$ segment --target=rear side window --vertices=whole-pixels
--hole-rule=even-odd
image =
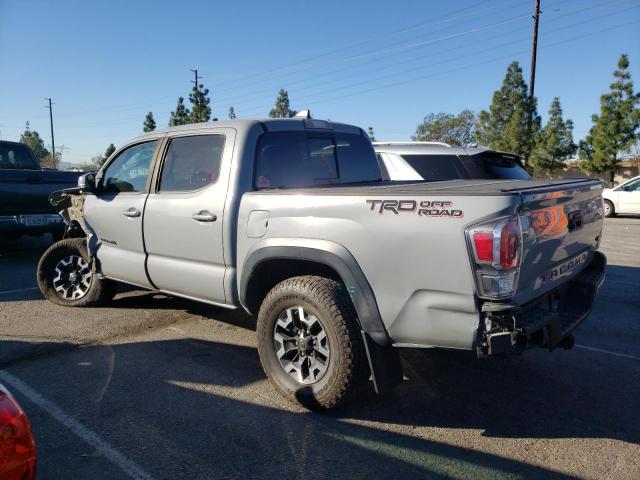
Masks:
[[[353,134],[297,132],[271,132],[261,136],[257,148],[254,186],[258,189],[269,188],[290,188],[347,183],[373,182],[382,180],[377,158],[369,141],[363,136]]]
[[[530,179],[530,175],[526,171],[521,165],[517,157],[502,154],[495,152],[487,152],[469,156],[460,156],[461,161],[472,179],[494,179],[525,180]]]
[[[173,138],[168,147],[160,179],[159,192],[184,192],[198,190],[216,182],[219,175],[225,136],[219,135],[207,135]]]
[[[39,165],[30,153],[25,146],[17,144],[0,143],[0,168],[7,169],[39,169]]]
[[[442,181],[468,178],[464,171],[460,161],[456,155],[403,155],[402,157],[424,180],[431,181]]]

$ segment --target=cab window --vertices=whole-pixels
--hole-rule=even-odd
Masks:
[[[185,192],[198,190],[216,182],[219,175],[225,137],[219,134],[205,135],[173,138],[169,145],[162,170],[158,192]]]
[[[144,191],[147,179],[149,175],[151,161],[156,147],[157,141],[151,141],[134,145],[122,151],[106,168],[102,176],[102,190],[109,193],[134,192],[140,192]]]

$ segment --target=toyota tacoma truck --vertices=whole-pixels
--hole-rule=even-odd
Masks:
[[[598,251],[603,225],[602,184],[594,180],[476,180],[383,182],[372,145],[364,131],[354,126],[308,118],[245,120],[187,125],[144,134],[116,151],[97,174],[81,177],[77,188],[59,192],[50,198],[67,222],[66,237],[45,251],[37,268],[37,281],[46,298],[59,305],[87,307],[104,304],[114,296],[117,281],[230,309],[242,308],[257,318],[257,350],[266,375],[284,396],[313,410],[335,407],[368,383],[378,392],[386,391],[404,379],[398,350],[403,347],[475,350],[480,357],[503,355],[533,347],[572,347],[574,329],[587,317],[604,276],[605,256]]]
[[[62,238],[65,228],[63,220],[48,201],[49,196],[52,192],[77,185],[78,178],[81,173],[47,170],[41,169],[39,162],[31,150],[27,145],[18,142],[0,141],[0,237],[16,240],[23,235],[41,235],[45,233],[51,233],[54,239],[58,240]]]

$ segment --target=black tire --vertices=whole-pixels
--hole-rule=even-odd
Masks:
[[[365,384],[369,377],[369,369],[366,359],[363,342],[353,306],[343,285],[331,279],[314,276],[300,276],[287,279],[276,285],[267,295],[262,302],[257,321],[257,339],[259,356],[263,368],[270,381],[284,397],[311,410],[320,410],[332,408],[344,402]],[[303,383],[296,380],[286,372],[277,356],[274,338],[274,330],[278,316],[287,309],[296,306],[302,306],[304,310],[317,318],[325,332],[330,352],[327,368],[322,377],[315,383]]]
[[[88,288],[84,294],[78,298],[66,298],[55,290],[54,279],[58,274],[55,269],[61,261],[72,256],[81,257],[89,266],[92,270],[92,261],[88,254],[86,246],[86,238],[72,238],[59,241],[50,246],[43,254],[38,264],[37,271],[37,283],[45,298],[53,303],[64,306],[79,307],[88,307],[104,305],[114,297],[117,287],[114,282],[106,279],[100,278],[92,271]]]
[[[615,216],[615,211],[614,206],[612,202],[608,200],[604,200],[604,202],[609,208],[608,213],[606,207],[604,210],[604,215],[606,218],[610,218]]]

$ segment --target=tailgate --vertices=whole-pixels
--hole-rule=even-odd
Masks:
[[[522,304],[559,286],[587,267],[600,241],[603,226],[602,197],[602,183],[594,180],[575,182],[555,183],[546,187],[520,190],[522,205],[520,212],[520,218],[523,234],[523,253],[517,292],[515,299],[517,303]]]
[[[10,215],[44,213],[55,212],[54,208],[48,202],[49,195],[55,191],[76,186],[78,176],[82,173],[71,172],[39,170],[20,170],[2,169],[0,173],[0,215]]]

